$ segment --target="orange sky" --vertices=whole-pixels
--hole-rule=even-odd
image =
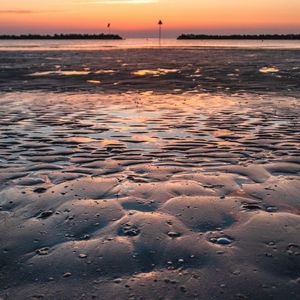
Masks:
[[[161,18],[164,22],[164,33],[169,36],[184,32],[213,33],[271,33],[300,32],[300,0],[253,0],[249,1],[243,0],[25,0],[0,0],[0,33],[26,33],[30,32],[41,33],[68,32],[105,32],[107,23],[112,22],[112,31],[128,36],[156,36],[156,22]]]

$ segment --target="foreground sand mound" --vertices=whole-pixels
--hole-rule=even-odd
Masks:
[[[1,136],[0,141],[0,250],[0,296],[5,299],[266,299],[299,299],[300,281],[300,220],[299,99],[269,95],[259,96],[243,94],[229,96],[204,94],[161,95],[138,93],[112,95],[106,94],[75,94],[10,93],[0,95]]]

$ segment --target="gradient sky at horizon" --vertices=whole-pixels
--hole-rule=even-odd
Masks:
[[[300,0],[253,0],[249,1],[239,0],[42,0],[0,0],[0,34],[42,33],[73,32],[89,33],[106,32],[107,23],[112,23],[112,32],[119,33],[127,37],[152,37],[157,35],[157,21],[161,18],[164,22],[164,33],[167,38],[185,32],[219,34],[242,33],[300,33]]]

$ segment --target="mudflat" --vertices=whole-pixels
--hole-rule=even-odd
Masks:
[[[300,281],[300,134],[300,104],[299,100],[300,52],[295,50],[187,49],[167,49],[163,48],[91,51],[38,51],[0,52],[0,248],[0,296],[4,299],[265,299],[299,299]]]

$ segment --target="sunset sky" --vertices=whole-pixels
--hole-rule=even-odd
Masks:
[[[12,33],[16,34],[25,33],[44,33],[77,32],[87,33],[106,32],[106,26],[109,21],[112,25],[112,32],[121,34],[126,37],[156,36],[157,22],[161,18],[164,23],[164,35],[171,37],[183,32],[206,33],[300,33],[300,0],[167,0],[8,0],[0,0],[0,34]]]

